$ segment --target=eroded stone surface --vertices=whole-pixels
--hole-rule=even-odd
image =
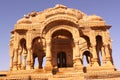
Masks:
[[[85,73],[88,73],[93,71],[98,72],[100,71],[102,73],[105,71],[113,71],[115,70],[112,58],[112,48],[110,35],[109,30],[111,26],[107,25],[103,19],[99,16],[95,15],[91,15],[89,16],[86,14],[78,10],[70,8],[67,8],[66,6],[58,4],[55,7],[46,9],[44,11],[38,12],[32,12],[26,15],[22,18],[17,21],[14,28],[11,32],[11,37],[9,47],[10,45],[10,70],[9,77],[13,77],[13,78],[17,77],[21,78],[24,72],[28,79],[29,77],[34,79],[34,75],[33,78],[31,74],[36,75],[38,74],[31,72],[35,70],[34,62],[35,64],[35,58],[38,58],[38,72],[40,75],[47,76],[47,80],[64,80],[62,79],[68,80],[76,80],[80,77],[84,80],[85,78]],[[46,63],[44,67],[42,67],[43,57],[47,58],[46,59]],[[64,78],[60,78],[60,77],[62,73],[62,77],[65,74]],[[54,78],[56,74],[59,77]],[[15,71],[16,72],[16,76],[14,75]],[[75,74],[78,75],[78,76],[75,76]],[[86,64],[84,63],[86,60]],[[80,74],[83,76],[79,76]],[[67,75],[71,75],[71,77],[69,76]],[[15,77],[12,76],[13,74]],[[28,73],[29,70],[30,72]]]

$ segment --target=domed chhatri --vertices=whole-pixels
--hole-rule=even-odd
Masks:
[[[100,16],[94,15],[92,15],[88,17],[88,20],[91,21],[103,21],[103,20]]]
[[[28,77],[32,79],[58,80],[62,77],[64,80],[85,79],[106,78],[110,78],[109,74],[110,75],[111,75],[115,72],[115,68],[113,63],[112,54],[112,50],[111,39],[109,34],[109,30],[111,26],[107,25],[103,19],[99,16],[95,15],[91,15],[89,16],[86,14],[76,9],[71,8],[67,8],[66,6],[59,4],[58,3],[55,7],[46,9],[44,11],[38,12],[32,12],[26,15],[22,18],[18,20],[12,32],[11,31],[10,48],[10,72],[8,73],[8,77],[14,79],[19,79],[20,77],[24,78]],[[34,64],[37,62],[38,64],[38,68],[36,69]],[[46,62],[44,67],[41,63]],[[42,61],[44,57],[47,61]],[[86,64],[83,63],[86,61]],[[37,57],[38,61],[36,61]],[[115,75],[111,76],[114,77]]]
[[[17,24],[31,24],[33,22],[31,20],[26,18],[23,18],[19,20],[18,19]]]

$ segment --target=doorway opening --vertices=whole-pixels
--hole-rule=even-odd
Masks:
[[[57,62],[58,68],[66,67],[66,53],[64,52],[59,52],[57,55]]]
[[[73,39],[71,32],[68,31],[63,29],[59,29],[61,30],[56,30],[52,35],[52,51],[51,49],[52,53],[52,56],[54,56],[53,63],[53,65],[59,67],[57,68],[68,67],[73,67],[73,42],[74,44]]]

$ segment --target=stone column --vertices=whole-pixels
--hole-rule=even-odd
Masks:
[[[18,70],[21,70],[21,49],[19,49],[18,52]]]
[[[105,51],[105,49],[103,45],[101,49],[102,53],[102,60],[104,66],[106,64],[106,60]]]
[[[11,70],[17,70],[18,69],[17,65],[18,61],[18,48],[19,38],[19,34],[16,32],[14,32],[13,45],[14,43],[13,48],[13,54],[14,52],[13,60],[13,69]]]
[[[49,39],[46,39],[46,61],[45,70],[48,71],[52,71],[53,68],[52,63],[52,59],[51,46],[51,39],[47,38]]]
[[[31,58],[32,52],[31,54],[32,50],[31,46],[32,40],[32,31],[28,31],[26,37],[27,35],[27,44],[26,42],[27,48],[27,65],[26,69],[29,70],[31,69]]]
[[[10,56],[10,70],[14,69],[13,68],[13,56]]]
[[[109,31],[105,31],[107,32],[104,32],[103,37],[103,46],[105,51],[106,59],[106,65],[112,66],[113,62],[112,64],[112,58],[110,48],[111,41]]]
[[[10,49],[10,72],[12,70],[13,66],[13,58],[14,54],[13,50],[14,44],[13,46],[14,38],[14,33],[13,30],[11,35],[9,47]]]
[[[106,63],[107,65],[112,66],[112,59],[109,49],[109,45],[108,44],[104,44],[105,51],[106,57]]]
[[[32,52],[33,53],[31,49],[31,69],[35,68],[34,67],[34,63],[33,56]]]
[[[79,69],[83,68],[83,67],[80,56],[79,47],[79,40],[75,40],[74,43],[73,54],[75,54],[74,67],[75,69]]]
[[[31,69],[31,48],[28,48],[27,51],[27,65],[26,69],[29,70]]]
[[[90,44],[91,42],[90,52],[92,53],[93,57],[91,60],[92,67],[93,66],[99,66],[98,61],[98,56],[96,50],[96,38],[95,33],[96,32],[92,31],[90,33]]]
[[[16,48],[14,51],[13,64],[13,69],[14,71],[18,69],[17,65],[18,61],[18,57],[17,50]]]
[[[92,44],[91,47],[90,51],[93,55],[93,57],[91,61],[93,68],[95,66],[99,66],[98,62],[98,58],[96,50],[96,46]]]
[[[13,58],[14,54],[13,50],[13,46],[10,45],[10,70],[12,70],[13,66]]]
[[[23,49],[22,54],[22,70],[25,70],[26,68],[26,63],[27,53],[25,49]]]

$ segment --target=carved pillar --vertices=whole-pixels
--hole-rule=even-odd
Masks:
[[[102,32],[104,33],[103,36],[103,45],[106,57],[106,64],[110,66],[112,66],[113,62],[112,64],[112,58],[110,49],[110,45],[111,43],[109,31],[105,31],[107,32]]]
[[[22,70],[25,70],[26,68],[26,63],[27,53],[25,49],[23,49],[22,54]]]
[[[14,69],[13,68],[13,56],[10,56],[10,70]]]
[[[21,70],[21,49],[18,49],[18,70]]]
[[[105,51],[106,57],[106,63],[107,65],[111,65],[112,67],[113,62],[112,64],[112,59],[109,49],[109,45],[108,44],[104,44]]]
[[[31,48],[28,48],[27,51],[27,68],[25,69],[30,70],[31,68]]]
[[[51,47],[51,39],[46,39],[46,61],[45,70],[47,71],[51,71],[53,67],[52,66],[52,60]]]
[[[96,50],[96,38],[95,33],[96,32],[92,31],[90,33],[90,44],[91,42],[90,52],[92,53],[93,57],[91,60],[92,67],[93,66],[99,66],[98,61],[98,56]]]
[[[10,44],[10,70],[12,70],[13,66],[13,58],[14,54],[13,49],[13,45]]]
[[[104,46],[101,47],[102,55],[102,59],[103,65],[107,63],[106,62],[105,50]]]
[[[17,70],[18,69],[17,65],[18,61],[18,57],[17,50],[16,48],[14,51],[13,64],[13,70]]]
[[[102,40],[103,40],[102,44],[103,42],[101,50],[102,52],[102,60],[104,66],[106,63],[106,57],[105,46],[107,38],[106,36],[106,32],[102,32]]]
[[[79,40],[75,40],[74,43],[73,54],[75,54],[74,67],[76,69],[83,67],[80,56],[79,47]]]
[[[32,36],[32,31],[28,31],[27,34],[27,65],[26,69],[29,70],[31,69],[31,57],[32,53],[30,52],[32,52],[31,45],[32,40],[31,42]]]
[[[31,69],[35,68],[34,67],[34,63],[33,56],[32,52],[33,53],[31,49]]]
[[[14,45],[13,46],[13,50],[14,54],[13,59],[13,69],[11,70],[17,70],[18,69],[17,65],[18,61],[18,46],[19,36],[17,32],[14,32],[14,36],[13,41]]]
[[[96,46],[95,45],[91,45],[91,47],[90,52],[93,54],[93,58],[91,60],[92,66],[99,66],[98,62],[98,58],[96,50]]]
[[[14,52],[13,47],[14,37],[14,33],[13,31],[10,39],[9,49],[10,47],[10,70],[14,69],[13,68],[13,60]]]

